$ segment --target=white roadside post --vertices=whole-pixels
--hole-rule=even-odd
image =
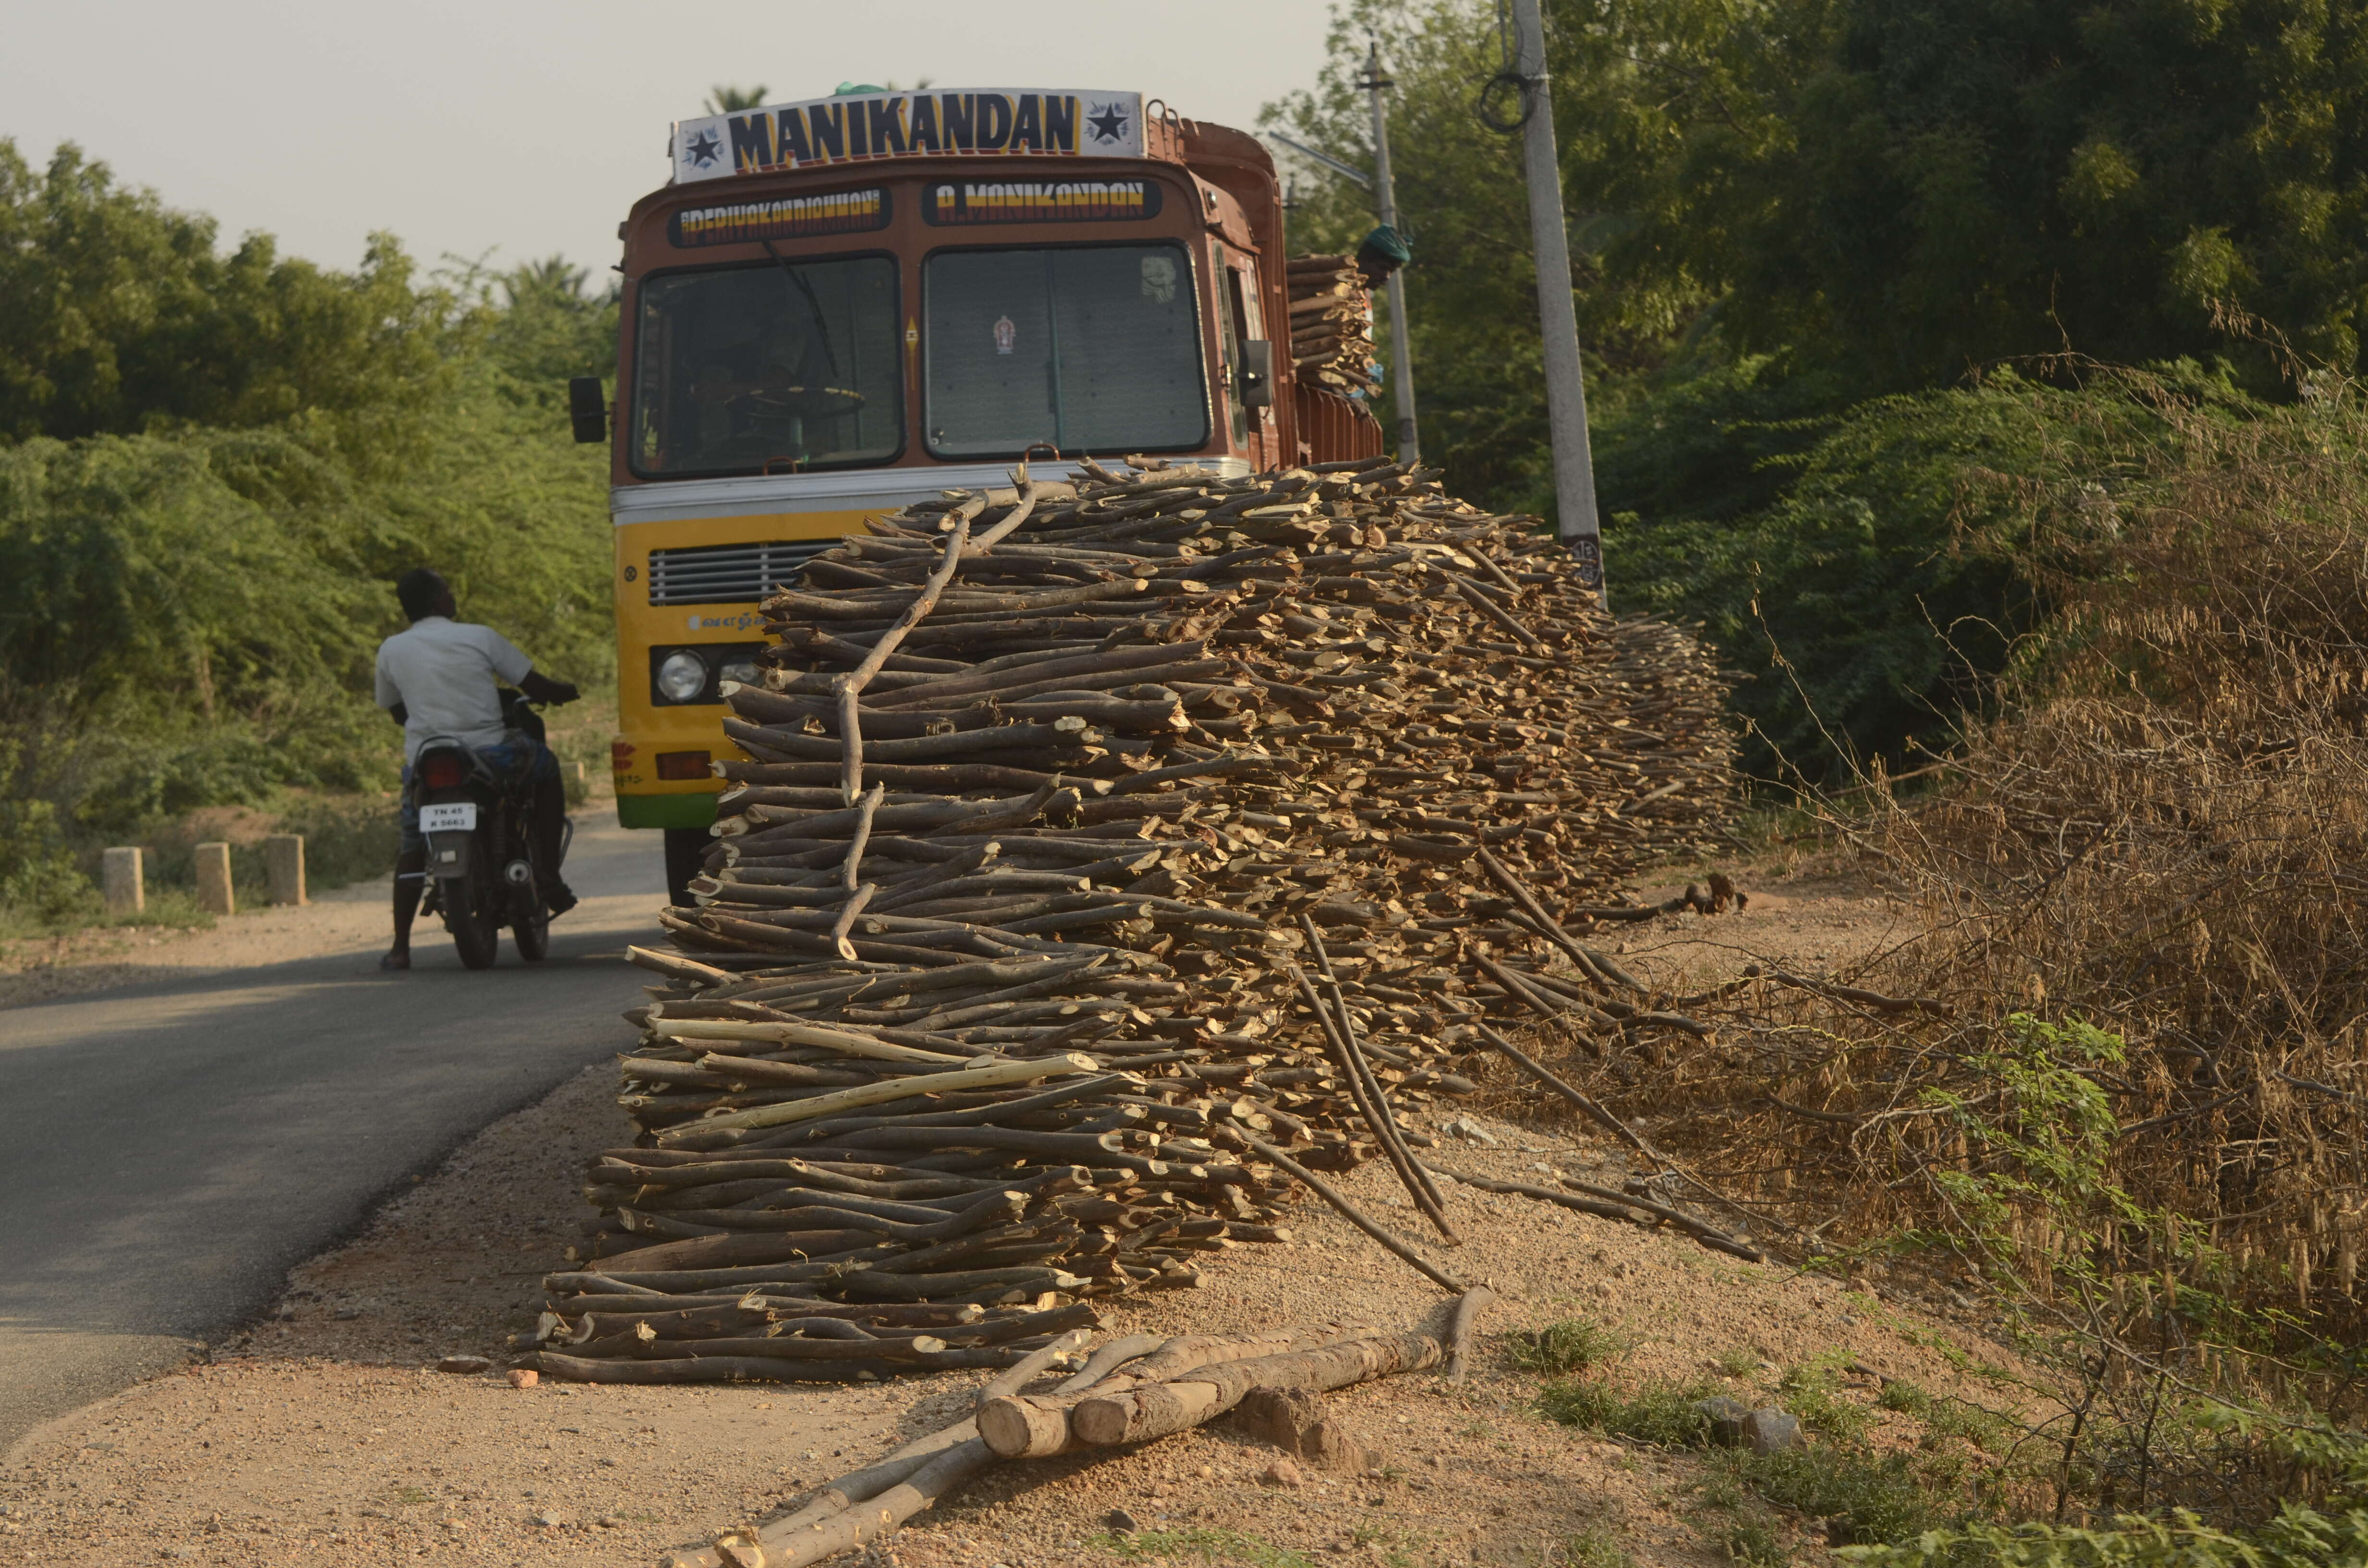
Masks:
[[[298,835],[269,835],[264,842],[269,903],[276,905],[304,905],[307,902],[303,837]]]
[[[1600,536],[1555,140],[1540,0],[1511,0],[1518,73],[1523,94],[1522,153],[1531,222],[1560,540],[1577,561],[1587,583],[1604,597]]]
[[[194,846],[195,877],[198,903],[208,913],[226,916],[234,913],[230,846],[226,842],[200,843]]]
[[[102,890],[105,906],[109,915],[135,915],[144,912],[144,881],[143,852],[139,846],[104,848],[101,858]]]

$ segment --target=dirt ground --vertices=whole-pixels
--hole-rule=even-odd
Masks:
[[[534,1323],[540,1278],[588,1212],[574,1187],[585,1158],[629,1133],[601,1067],[480,1134],[421,1185],[385,1206],[353,1244],[297,1267],[274,1314],[212,1348],[211,1359],[73,1414],[0,1455],[0,1563],[437,1562],[530,1565],[640,1563],[761,1517],[808,1487],[961,1415],[982,1373],[862,1387],[511,1388],[501,1376],[509,1335]],[[1380,1473],[1276,1487],[1259,1479],[1276,1455],[1224,1423],[1111,1456],[1001,1467],[899,1535],[882,1558],[915,1568],[1118,1562],[1108,1516],[1121,1508],[1185,1561],[1290,1562],[1292,1553],[1395,1564],[1565,1562],[1587,1535],[1619,1542],[1641,1568],[1724,1562],[1693,1497],[1696,1460],[1549,1424],[1533,1410],[1538,1381],[1508,1364],[1503,1336],[1583,1314],[1628,1334],[1630,1374],[1700,1376],[1724,1358],[1738,1397],[1765,1393],[1777,1369],[1832,1355],[1941,1391],[1958,1386],[1939,1343],[1999,1360],[1973,1326],[1861,1288],[1725,1257],[1678,1235],[1459,1187],[1448,1194],[1463,1248],[1424,1247],[1440,1264],[1501,1291],[1469,1382],[1411,1375],[1329,1396],[1332,1409],[1383,1461]],[[1105,1332],[1188,1332],[1341,1319],[1408,1325],[1438,1309],[1438,1292],[1319,1205],[1302,1204],[1291,1245],[1241,1245],[1210,1257],[1204,1286],[1110,1302]],[[1895,924],[1880,902],[1841,884],[1758,886],[1744,915],[1670,922],[1628,945],[1640,962],[1731,968],[1734,949],[1821,971],[1887,938]],[[1452,1108],[1416,1120],[1437,1137],[1439,1164],[1483,1175],[1545,1181],[1553,1171],[1615,1187],[1626,1171],[1617,1152],[1571,1122],[1522,1127]],[[1421,1224],[1378,1162],[1345,1180],[1354,1200],[1418,1238]],[[493,1357],[493,1372],[461,1376],[430,1369],[454,1352]],[[1484,1142],[1444,1130],[1467,1118]]]

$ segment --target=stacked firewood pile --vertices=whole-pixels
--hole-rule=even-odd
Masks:
[[[1720,686],[1706,653],[1672,628],[1603,615],[1558,549],[1528,526],[1445,498],[1429,474],[1379,459],[1236,480],[1157,463],[914,506],[823,557],[765,609],[777,642],[764,684],[728,690],[737,759],[695,905],[662,916],[681,955],[637,954],[662,974],[622,1074],[642,1142],[595,1160],[586,1195],[607,1214],[540,1331],[550,1370],[623,1381],[882,1376],[899,1369],[1003,1364],[1091,1317],[1090,1299],[1139,1286],[1193,1283],[1207,1254],[1290,1239],[1277,1204],[1292,1185],[1385,1155],[1444,1237],[1453,1237],[1397,1108],[1472,1089],[1455,1058],[1489,1045],[1539,1074],[1490,1021],[1544,1014],[1622,1051],[1702,1026],[1668,1009],[1585,937],[1597,924],[1656,913],[1617,892],[1645,857],[1715,848],[1730,794]],[[1605,1191],[1588,1203],[1668,1212],[1648,1199]]]
[[[1287,265],[1290,306],[1289,342],[1297,377],[1341,392],[1372,392],[1379,387],[1372,369],[1377,355],[1371,335],[1372,317],[1369,282],[1350,256],[1314,256],[1292,258]]]

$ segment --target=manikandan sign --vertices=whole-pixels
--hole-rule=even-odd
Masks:
[[[758,108],[677,122],[672,143],[675,179],[685,182],[920,156],[1143,156],[1144,147],[1141,94],[1042,90],[916,90],[841,97]]]

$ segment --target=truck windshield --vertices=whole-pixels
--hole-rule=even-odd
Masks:
[[[925,273],[926,419],[929,449],[938,456],[1017,456],[1032,443],[1050,442],[1064,452],[1123,452],[1198,448],[1208,438],[1209,418],[1190,265],[1179,245],[1153,244],[941,252],[928,258]]]
[[[872,258],[773,264],[654,277],[640,288],[632,456],[634,470],[648,476],[742,472],[878,461],[894,456],[903,443],[901,371],[896,342],[897,278],[893,259]]]

